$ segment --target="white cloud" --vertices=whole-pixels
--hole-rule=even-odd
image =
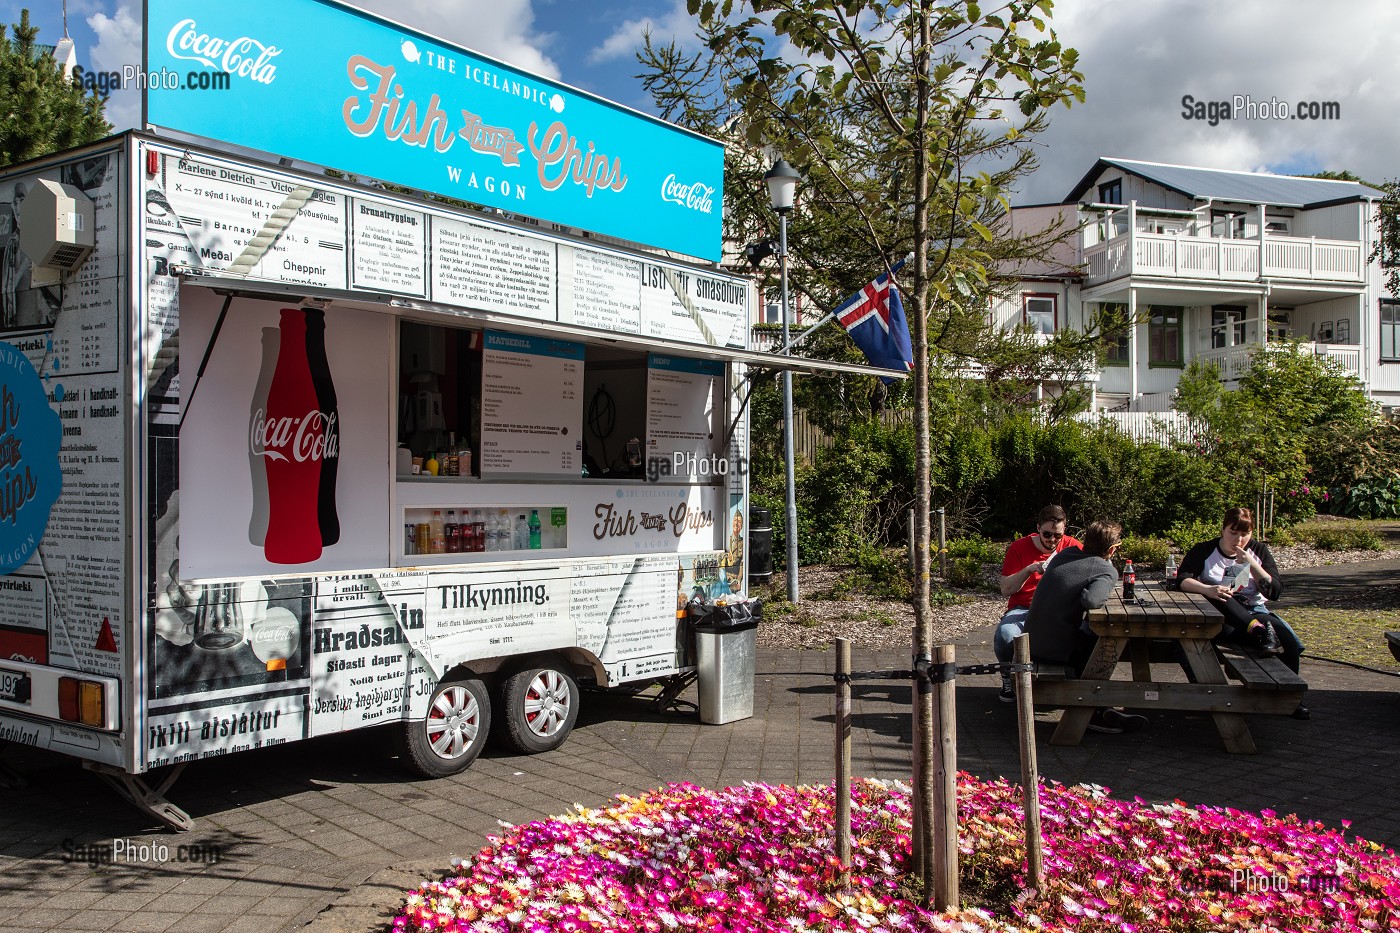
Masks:
[[[687,12],[684,0],[673,0],[671,6],[664,14],[657,17],[648,16],[623,22],[600,44],[590,50],[587,59],[589,65],[618,60],[628,63],[634,62],[634,53],[642,44],[644,34],[650,31],[654,44],[663,45],[674,40],[682,47],[696,47],[695,37],[696,20]]]
[[[1347,169],[1376,182],[1400,174],[1393,160],[1400,134],[1394,115],[1400,108],[1400,63],[1385,40],[1400,28],[1400,5],[1374,0],[1325,9],[1308,0],[1241,0],[1228,4],[1199,0],[1059,0],[1052,23],[1062,42],[1079,50],[1087,95],[1086,104],[1053,111],[1050,129],[1040,138],[1042,167],[1024,185],[1018,203],[1059,201],[1101,155],[1241,170],[1301,171]],[[1236,93],[1260,101],[1337,101],[1342,111],[1339,122],[1223,120],[1216,126],[1182,117],[1181,98],[1187,94],[1204,101],[1232,101]]]
[[[129,7],[123,5],[111,16],[99,11],[87,17],[86,22],[98,39],[88,58],[94,71],[121,71],[125,65],[139,70],[142,61],[141,26],[139,15],[134,15]],[[140,102],[139,91],[134,85],[112,92],[105,109],[107,119],[118,131],[137,126],[140,120]]]
[[[487,2],[441,2],[437,0],[357,0],[356,5],[376,14],[446,41],[501,60],[518,68],[550,78],[560,78],[559,66],[544,51],[554,39],[553,34],[537,32],[534,27],[535,18],[531,0],[491,0]]]

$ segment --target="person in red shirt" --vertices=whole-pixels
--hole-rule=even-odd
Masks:
[[[1008,597],[1007,608],[996,628],[993,646],[998,662],[1012,662],[1012,643],[1024,630],[1025,622],[1036,587],[1054,555],[1068,547],[1082,547],[1081,541],[1066,533],[1067,515],[1059,505],[1050,505],[1043,508],[1038,515],[1036,533],[1020,538],[1008,547],[1003,564],[1000,588],[1002,595]],[[1004,702],[1015,702],[1011,675],[1003,673],[999,698]]]

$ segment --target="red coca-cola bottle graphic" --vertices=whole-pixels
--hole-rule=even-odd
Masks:
[[[323,547],[330,547],[338,542],[340,534],[336,495],[340,437],[336,391],[329,367],[325,345],[325,316],[323,310],[307,309],[305,313],[307,359],[322,421],[324,441],[321,452],[321,465],[318,495],[318,522]]]
[[[306,315],[301,308],[281,309],[279,351],[264,413],[255,413],[250,440],[253,452],[264,458],[269,507],[267,532],[263,550],[268,561],[285,565],[317,560],[323,551],[318,512],[321,458],[311,454],[319,437],[323,446],[322,418],[308,359]]]

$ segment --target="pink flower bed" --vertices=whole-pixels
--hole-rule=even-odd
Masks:
[[[1041,790],[1047,878],[1043,893],[1027,892],[1020,792],[1015,786],[958,776],[962,899],[965,909],[953,915],[926,912],[904,897],[911,822],[909,788],[902,784],[860,780],[853,788],[853,864],[848,886],[842,884],[834,857],[832,788],[753,785],[711,791],[683,783],[635,798],[621,796],[614,805],[508,828],[455,874],[410,893],[393,931],[527,931],[531,933],[676,930],[795,931],[1072,931],[1076,933],[1172,931],[1400,931],[1400,864],[1391,850],[1291,816],[1111,799],[1101,787],[1046,785]]]

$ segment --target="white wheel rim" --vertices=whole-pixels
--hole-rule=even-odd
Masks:
[[[474,744],[480,728],[480,707],[472,693],[465,686],[455,685],[442,690],[432,703],[425,726],[428,742],[435,754],[448,761],[462,757]]]
[[[530,682],[525,692],[524,703],[525,724],[534,735],[540,738],[551,738],[558,734],[564,727],[569,715],[572,700],[568,681],[559,671],[545,670],[538,673]]]

